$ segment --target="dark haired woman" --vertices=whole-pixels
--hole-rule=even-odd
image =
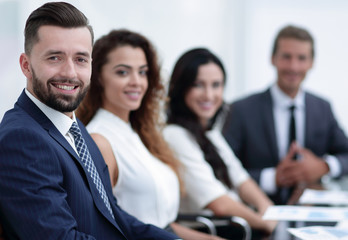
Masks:
[[[223,92],[226,79],[224,67],[219,59],[207,49],[197,48],[187,52],[180,57],[175,66],[169,84],[168,125],[164,130],[165,138],[183,165],[183,179],[187,197],[182,200],[181,208],[182,212],[197,212],[207,209],[211,211],[216,215],[230,215],[239,216],[247,220],[252,228],[271,233],[277,223],[263,220],[262,216],[266,209],[273,204],[250,177],[228,145],[217,127],[220,113],[223,105]],[[250,205],[256,209],[255,211],[245,204]]]

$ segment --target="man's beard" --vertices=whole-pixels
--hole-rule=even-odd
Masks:
[[[73,112],[79,105],[85,96],[88,90],[88,86],[83,89],[83,85],[75,80],[67,79],[61,79],[51,78],[46,82],[47,86],[47,89],[43,82],[38,79],[35,73],[32,68],[33,82],[33,90],[38,99],[46,105],[60,112]],[[62,94],[56,94],[51,91],[51,86],[50,82],[68,83],[78,85],[81,90],[76,97],[71,96]]]

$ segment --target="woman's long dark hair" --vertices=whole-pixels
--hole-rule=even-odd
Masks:
[[[222,160],[215,147],[205,135],[205,131],[211,129],[222,107],[221,107],[210,121],[208,128],[204,128],[200,123],[198,118],[194,112],[186,105],[185,97],[189,90],[192,88],[197,77],[198,69],[201,65],[207,64],[212,62],[218,65],[222,70],[224,77],[224,84],[226,80],[226,74],[221,61],[210,51],[204,48],[197,48],[188,51],[179,58],[174,67],[170,80],[168,93],[169,101],[167,111],[167,122],[170,124],[177,124],[185,128],[193,135],[204,154],[204,158],[211,166],[217,179],[221,181],[231,189],[233,185],[228,175],[227,168],[223,160]]]

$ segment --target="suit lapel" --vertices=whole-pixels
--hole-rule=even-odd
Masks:
[[[21,95],[18,100],[17,104],[23,109],[41,125],[55,141],[65,149],[72,157],[75,163],[80,166],[83,170],[89,186],[89,188],[95,204],[100,212],[123,234],[123,232],[120,228],[116,221],[112,218],[105,205],[90,175],[82,162],[81,162],[79,157],[75,151],[64,137],[47,117],[27,96],[23,91]],[[101,173],[100,168],[97,168],[99,175],[102,176]],[[112,206],[112,199],[109,194],[108,195],[111,204]],[[102,181],[104,185],[105,181]],[[94,161],[92,153],[91,154]],[[114,210],[116,208],[111,208]],[[107,193],[109,192],[106,190]]]
[[[269,89],[263,94],[262,103],[261,101],[262,105],[261,111],[263,111],[262,114],[261,114],[264,126],[264,133],[266,136],[267,142],[270,148],[272,156],[272,161],[276,164],[278,164],[278,149],[275,131],[275,126],[273,112],[273,103],[272,98],[270,93],[270,89]]]

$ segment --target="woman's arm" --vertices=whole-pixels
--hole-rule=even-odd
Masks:
[[[239,195],[242,200],[248,204],[254,206],[261,215],[263,215],[267,208],[270,206],[274,205],[272,201],[267,197],[265,193],[261,190],[253,179],[250,178],[243,183],[242,183],[238,190],[239,191]]]
[[[108,167],[111,183],[112,187],[116,185],[118,177],[118,168],[117,164],[116,159],[111,146],[109,142],[106,138],[101,135],[96,133],[92,133],[91,136],[97,145],[103,157],[105,162]]]
[[[190,239],[210,240],[223,240],[222,238],[204,233],[188,228],[177,223],[174,223],[170,224],[171,227],[180,238],[189,240]]]
[[[265,232],[270,233],[274,230],[276,223],[268,221],[264,221],[260,213],[256,212],[246,205],[241,202],[236,201],[227,195],[228,191],[220,181],[216,178],[210,165],[205,161],[204,156],[200,148],[188,132],[187,130],[177,126],[170,126],[165,129],[164,136],[184,166],[183,173],[186,192],[193,204],[195,204],[197,208],[207,208],[213,211],[216,216],[238,216],[244,218],[252,228],[264,230]]]
[[[262,215],[254,211],[243,203],[236,201],[227,195],[223,195],[210,203],[205,207],[213,211],[215,215],[220,216],[238,216],[244,218],[249,224],[253,229],[257,229],[262,230],[269,234],[273,231],[276,226],[276,222],[270,221],[266,221],[262,219]]]

